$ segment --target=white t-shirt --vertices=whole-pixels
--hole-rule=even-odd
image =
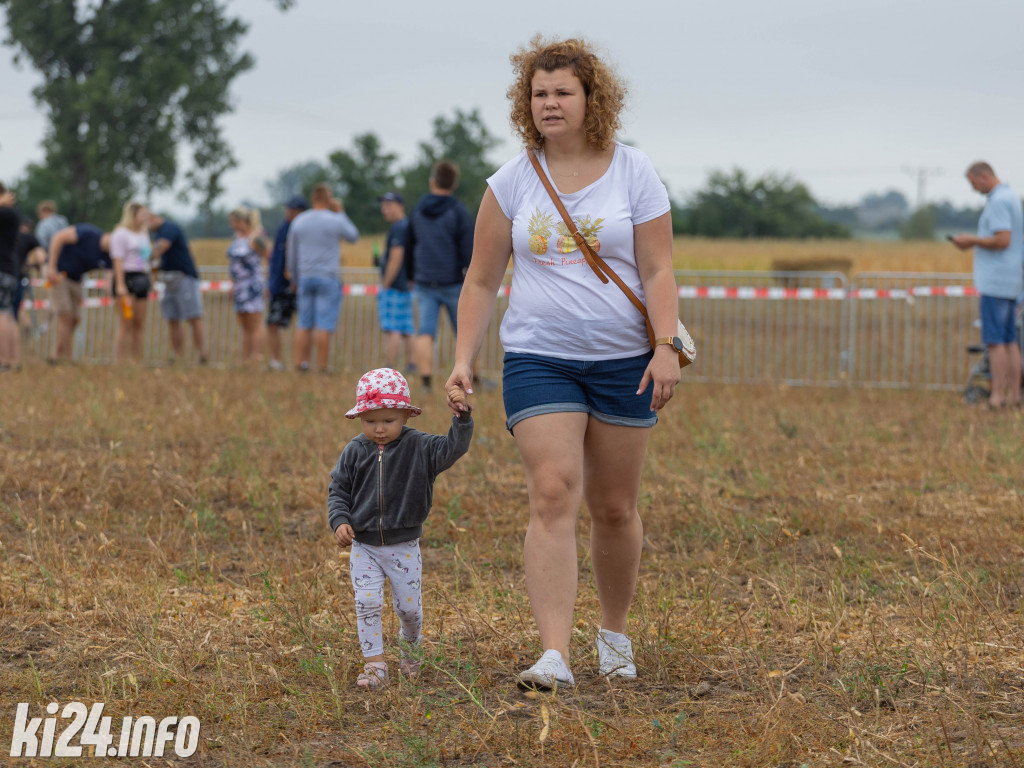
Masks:
[[[124,272],[148,272],[152,247],[148,232],[144,231],[136,232],[124,227],[117,227],[112,233],[110,243],[110,255],[112,259],[124,259]]]
[[[602,283],[578,249],[524,150],[487,180],[503,213],[512,221],[513,269],[509,305],[501,324],[500,339],[506,352],[527,353],[576,360],[600,360],[632,357],[650,350],[643,316],[613,282]],[[668,194],[645,153],[616,142],[612,162],[602,178],[573,194],[560,194],[561,201],[590,245],[642,301],[644,296],[634,254],[634,227],[663,215],[670,210]],[[544,171],[548,170],[543,152],[537,153]]]

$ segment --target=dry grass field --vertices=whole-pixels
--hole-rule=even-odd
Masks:
[[[980,768],[1024,764],[1024,526],[1020,479],[1024,452],[1024,414],[966,408],[950,393],[799,389],[684,384],[652,435],[640,505],[647,535],[641,577],[631,621],[641,678],[614,686],[599,677],[592,645],[597,619],[584,514],[578,528],[581,580],[573,648],[578,687],[552,695],[523,695],[511,677],[539,653],[520,567],[527,501],[514,444],[504,431],[499,393],[480,394],[472,452],[440,479],[424,537],[425,666],[415,680],[395,674],[388,690],[369,696],[353,686],[360,665],[346,555],[334,546],[325,523],[328,472],[356,427],[344,418],[359,373],[305,377],[237,371],[28,366],[21,374],[4,374],[0,446],[0,764],[8,758],[16,704],[26,701],[37,718],[49,702],[104,702],[107,716],[196,716],[203,726],[194,757],[124,760],[139,765],[386,767],[467,766],[939,766]],[[448,422],[437,397],[415,425],[440,432]],[[11,759],[9,765],[53,765],[53,759]],[[93,758],[64,759],[58,765],[93,765]]]
[[[674,250],[675,267],[679,269],[764,271],[773,269],[779,261],[793,261],[810,265],[844,260],[850,262],[850,273],[870,271],[913,272],[971,272],[971,252],[960,252],[945,241],[928,241],[912,242],[865,240],[717,240],[702,238],[676,238]],[[344,265],[353,267],[368,266],[372,263],[372,243],[382,241],[382,235],[367,235],[354,244],[343,244],[342,251]],[[226,266],[227,240],[198,240],[192,243],[199,264]]]

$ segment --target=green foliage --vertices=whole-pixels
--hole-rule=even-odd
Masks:
[[[395,164],[398,158],[395,153],[383,152],[380,140],[373,132],[355,136],[353,143],[353,151],[337,150],[330,155],[329,171],[336,181],[337,191],[344,203],[346,213],[361,232],[379,231],[383,226],[378,197],[397,186]]]
[[[313,160],[286,168],[264,186],[277,207],[292,194],[308,195],[314,184],[327,181],[344,202],[346,212],[363,233],[383,231],[386,227],[377,202],[378,197],[390,190],[402,192],[408,210],[428,191],[431,168],[439,159],[451,159],[460,166],[460,181],[455,194],[475,214],[486,187],[486,180],[497,168],[486,157],[500,142],[488,131],[477,109],[467,112],[457,109],[452,117],[437,116],[433,122],[433,138],[420,144],[419,158],[404,168],[398,167],[398,155],[386,150],[380,138],[371,132],[355,136],[350,149],[338,149],[330,155],[326,164]]]
[[[43,140],[45,163],[31,166],[19,187],[31,193],[22,202],[30,208],[36,194],[58,200],[64,213],[73,221],[89,220],[106,227],[117,221],[122,203],[138,192],[171,187],[177,178],[179,145],[190,146],[195,168],[186,177],[190,189],[201,197],[200,209],[208,211],[222,191],[221,178],[236,162],[221,134],[217,119],[230,110],[229,87],[235,77],[253,66],[254,58],[238,49],[248,25],[227,15],[227,3],[222,0],[105,0],[101,3],[81,4],[64,0],[0,0],[0,7],[6,12],[8,35],[4,43],[15,49],[15,63],[31,65],[44,80],[32,93],[50,122]],[[293,0],[277,0],[278,7],[287,8]]]
[[[817,212],[815,200],[805,185],[786,176],[778,177],[772,173],[751,182],[742,170],[734,169],[731,174],[720,171],[713,171],[706,186],[695,194],[687,211],[677,222],[682,233],[709,237],[764,238],[849,237],[849,232],[845,227],[825,221]]]
[[[905,221],[901,223],[899,228],[900,238],[904,240],[934,240],[937,221],[937,212],[934,206],[929,205],[918,209]]]
[[[272,205],[281,206],[292,196],[297,194],[306,195],[315,184],[330,180],[330,173],[327,167],[318,161],[312,160],[296,164],[279,172],[277,178],[264,184]]]
[[[455,194],[475,216],[486,187],[486,180],[497,168],[487,160],[487,154],[501,143],[488,130],[476,108],[467,113],[457,108],[451,120],[439,115],[433,120],[433,141],[420,143],[420,157],[416,163],[402,172],[403,190],[408,206],[414,205],[421,196],[427,193],[430,173],[434,163],[442,159],[450,159],[459,165],[460,179]]]

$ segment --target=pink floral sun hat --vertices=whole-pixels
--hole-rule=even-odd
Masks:
[[[367,411],[392,408],[408,410],[413,417],[422,413],[421,409],[411,404],[409,384],[401,373],[391,368],[378,368],[365,373],[359,380],[356,393],[357,399],[356,405],[345,414],[347,418],[352,419]]]

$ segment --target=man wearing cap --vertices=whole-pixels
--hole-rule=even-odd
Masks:
[[[390,225],[386,238],[380,265],[381,284],[378,296],[378,313],[382,330],[385,335],[385,361],[388,368],[397,368],[398,357],[404,341],[407,364],[411,367],[413,359],[412,344],[415,332],[412,299],[403,263],[405,238],[408,221],[405,215],[404,198],[399,193],[391,191],[379,198],[382,215]]]
[[[285,272],[287,240],[292,220],[308,208],[308,201],[301,195],[292,195],[284,205],[285,217],[277,229],[268,267],[268,289],[270,296],[270,303],[266,322],[270,360],[268,366],[270,370],[283,370],[284,366],[281,353],[281,329],[288,327],[296,308],[296,294],[291,291],[291,283]]]
[[[157,213],[149,212],[148,227],[152,235],[154,245],[151,258],[152,271],[161,270],[164,288],[160,303],[162,312],[169,325],[169,335],[174,359],[184,359],[184,332],[181,321],[186,321],[191,325],[193,344],[201,365],[207,362],[202,316],[203,312],[200,280],[189,245],[188,239],[179,225]]]

